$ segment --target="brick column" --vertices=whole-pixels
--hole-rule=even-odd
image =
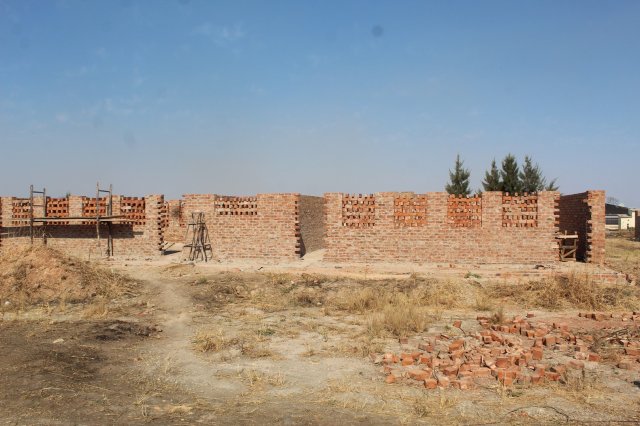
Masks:
[[[587,222],[587,262],[600,264],[604,264],[605,258],[605,230],[606,226],[605,219],[605,190],[587,191],[587,204],[589,208],[589,218]]]
[[[326,250],[325,255],[325,259],[329,261],[334,261],[339,260],[340,255],[337,242],[340,238],[342,227],[342,203],[343,193],[325,193],[324,196],[325,228],[324,243]]]
[[[83,217],[83,197],[81,196],[69,195],[69,217]]]
[[[497,231],[502,230],[502,216],[503,212],[502,199],[502,192],[498,191],[488,191],[482,193],[482,228]]]
[[[144,235],[147,246],[144,251],[151,255],[161,255],[161,247],[163,243],[163,239],[161,223],[161,210],[164,203],[164,195],[147,195],[145,198],[145,216]]]
[[[122,196],[120,195],[113,195],[112,198],[112,215],[116,216],[122,214],[121,205],[122,200]]]

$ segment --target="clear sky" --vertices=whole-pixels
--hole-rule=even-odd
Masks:
[[[458,152],[471,170],[472,186],[477,189],[490,162],[511,152],[520,158],[529,153],[549,177],[557,177],[562,193],[604,189],[627,205],[640,207],[640,1],[350,1],[58,0],[0,0],[0,194],[25,195],[31,182],[55,194],[91,194],[97,181],[114,184],[116,192],[134,195],[163,193],[172,198],[184,193],[253,194],[259,192],[298,192],[315,195],[325,192],[442,191]]]

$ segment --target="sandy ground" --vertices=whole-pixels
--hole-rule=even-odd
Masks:
[[[448,280],[465,279],[481,284],[485,280],[497,280],[516,284],[549,272],[585,271],[590,266],[581,264],[530,266],[525,271],[508,265],[452,267],[448,265],[395,266],[365,265],[322,265],[315,252],[296,264],[277,267],[253,263],[180,265],[178,252],[157,262],[126,260],[107,262],[106,266],[126,273],[140,281],[135,296],[110,301],[108,311],[97,315],[82,305],[35,307],[18,311],[5,310],[0,325],[0,424],[141,424],[145,423],[276,424],[545,424],[598,422],[608,424],[640,422],[640,377],[637,371],[620,371],[613,366],[614,361],[589,365],[579,384],[505,387],[496,382],[465,391],[454,389],[427,390],[418,383],[385,384],[381,367],[371,362],[368,352],[401,352],[402,346],[394,335],[369,336],[367,310],[339,310],[324,297],[356,279],[389,279],[407,281],[416,276]],[[434,308],[424,334],[454,333],[449,324],[460,319],[468,333],[478,327],[476,315],[488,313],[467,307]],[[568,322],[584,331],[599,325],[579,317],[576,309],[555,311],[507,305],[505,316],[534,311],[537,319]],[[633,332],[638,325],[626,325]]]

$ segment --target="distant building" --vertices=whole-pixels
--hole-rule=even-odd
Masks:
[[[638,210],[607,203],[605,206],[605,211],[606,229],[611,230],[623,230],[635,228],[636,217],[638,213]]]

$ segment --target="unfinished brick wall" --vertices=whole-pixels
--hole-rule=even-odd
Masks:
[[[34,227],[34,244],[43,244],[66,252],[84,257],[100,257],[106,252],[107,244],[106,237],[110,231],[113,238],[113,255],[118,256],[160,256],[163,241],[161,225],[161,210],[165,198],[161,195],[150,195],[143,198],[113,196],[113,215],[124,215],[123,219],[110,224],[102,223],[100,227],[100,238],[98,242],[95,217],[99,210],[100,215],[106,215],[106,200],[79,196],[71,196],[64,198],[48,198],[46,205],[47,217],[62,219],[43,223],[36,223]],[[31,245],[28,202],[14,197],[2,197],[0,201],[1,207],[2,246],[3,250]],[[34,207],[34,217],[44,216],[44,207]],[[41,196],[34,199],[34,205],[43,205]],[[78,217],[87,218],[87,220],[67,220]]]
[[[213,251],[213,258],[219,260],[246,259],[259,259],[272,261],[299,259],[301,251],[301,241],[298,214],[300,194],[260,194],[250,197],[232,197],[213,194],[188,194],[183,196],[182,212],[185,223],[191,221],[193,212],[204,212]]]
[[[530,196],[504,198],[501,192],[485,192],[481,197],[461,198],[452,197],[445,193],[435,193],[419,194],[384,192],[366,196],[351,196],[340,193],[325,193],[326,254],[324,259],[331,262],[392,262],[396,261],[450,263],[545,263],[558,261],[558,245],[555,238],[557,232],[556,219],[556,203],[559,196],[558,192],[541,192],[534,199]]]
[[[605,191],[588,191],[583,193],[567,195],[561,195],[559,202],[559,229],[561,233],[578,234],[578,243],[577,258],[586,262],[602,264],[605,259]]]

